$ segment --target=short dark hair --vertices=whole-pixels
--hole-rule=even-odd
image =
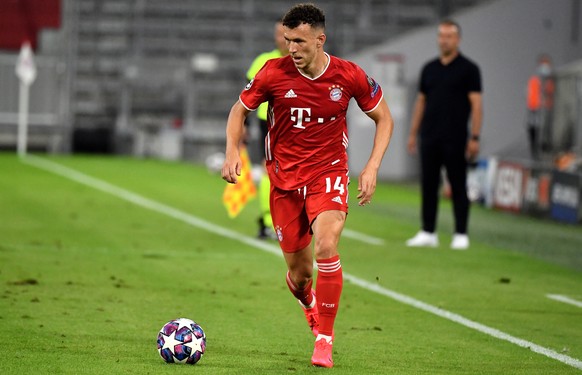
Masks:
[[[461,28],[459,24],[455,21],[451,19],[445,19],[439,22],[439,26],[442,25],[451,26],[455,26],[457,29],[459,36],[461,36]]]
[[[310,3],[301,3],[303,4],[298,4],[292,7],[283,18],[283,25],[291,29],[293,29],[304,23],[309,25],[314,28],[321,28],[325,29],[325,16],[322,10]]]

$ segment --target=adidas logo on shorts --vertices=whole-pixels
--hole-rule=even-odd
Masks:
[[[341,204],[343,204],[342,200],[340,196],[337,196],[331,199],[334,202]]]

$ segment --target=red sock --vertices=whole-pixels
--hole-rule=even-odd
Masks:
[[[289,272],[287,272],[286,279],[288,287],[291,292],[299,301],[303,306],[307,307],[311,307],[313,301],[312,288],[312,281],[311,279],[303,289],[299,289],[299,287],[291,280]]]
[[[340,297],[342,291],[343,281],[343,277],[339,254],[331,258],[317,260],[318,274],[316,283],[317,297],[317,301],[319,316],[319,334],[332,336],[335,318],[338,310]]]

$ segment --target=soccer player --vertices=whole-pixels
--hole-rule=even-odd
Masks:
[[[346,115],[350,99],[354,98],[360,107],[374,122],[376,127],[373,145],[369,159],[359,177],[357,198],[360,206],[369,204],[375,191],[378,170],[392,134],[393,121],[380,86],[357,65],[326,53],[323,48],[326,40],[324,13],[313,4],[299,4],[291,8],[283,19],[289,56],[268,61],[241,93],[239,99],[231,108],[226,127],[226,156],[221,175],[228,183],[236,183],[241,169],[239,146],[242,137],[244,118],[264,101],[269,101],[268,115],[269,129],[266,139],[266,165],[271,183],[271,212],[275,229],[288,269],[286,280],[291,293],[296,297],[316,338],[311,363],[316,366],[332,367],[333,329],[343,284],[342,267],[338,251],[338,244],[348,210],[348,135]],[[314,256],[318,269],[316,285],[312,289],[313,263]],[[315,239],[313,251],[311,246],[312,235]]]

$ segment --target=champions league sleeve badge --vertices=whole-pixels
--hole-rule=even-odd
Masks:
[[[371,93],[370,94],[372,99],[376,95],[379,89],[379,84],[373,79],[369,76],[366,76],[367,78],[368,83],[372,89]]]
[[[254,81],[254,77],[253,80],[252,78],[250,82],[249,80],[249,83],[245,86],[245,90],[249,90],[251,88]]]

